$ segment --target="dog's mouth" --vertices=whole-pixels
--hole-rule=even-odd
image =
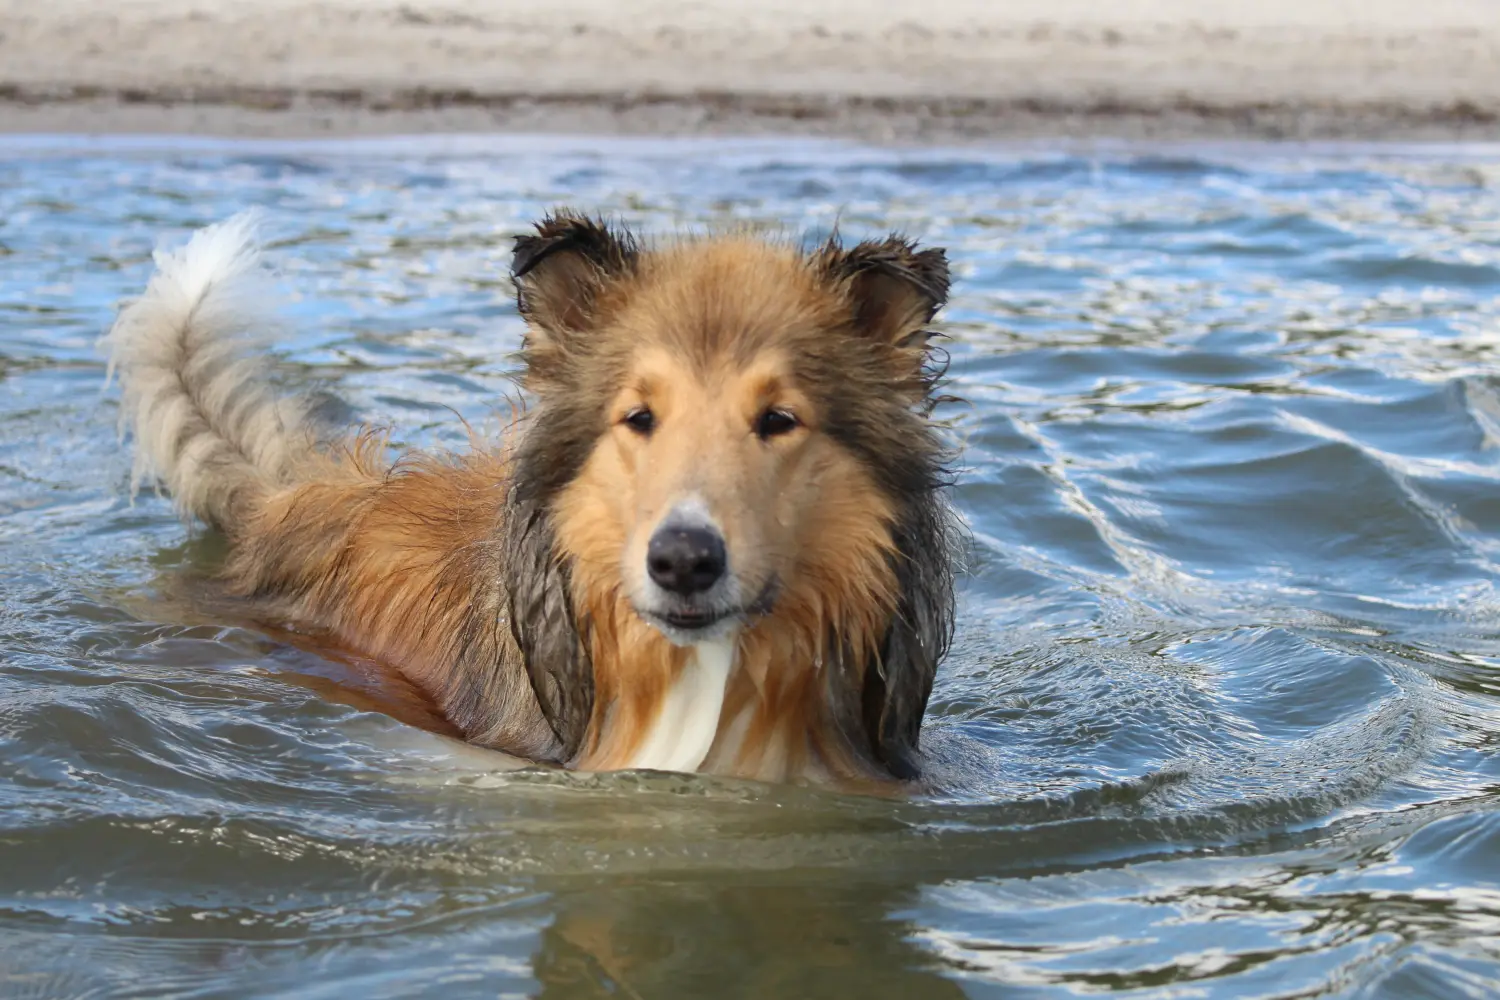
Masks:
[[[637,608],[637,613],[645,620],[659,629],[675,642],[689,644],[715,637],[751,620],[768,614],[774,604],[778,587],[777,580],[771,579],[748,605],[725,607],[700,607],[684,602],[674,606],[654,608]]]
[[[677,607],[651,610],[637,609],[642,618],[659,631],[675,645],[688,646],[725,638],[738,630],[744,618],[744,610],[740,608],[706,608]]]
[[[688,632],[707,629],[727,619],[739,617],[740,611],[689,610],[675,610],[660,612],[648,612],[643,616],[653,622],[681,631]]]

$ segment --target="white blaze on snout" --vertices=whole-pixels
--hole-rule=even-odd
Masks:
[[[645,737],[624,767],[684,772],[695,772],[704,761],[716,737],[728,679],[733,667],[737,646],[737,636],[732,635],[723,639],[695,644],[680,673],[663,700]]]

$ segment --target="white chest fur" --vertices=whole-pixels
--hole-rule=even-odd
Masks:
[[[733,667],[737,645],[737,636],[723,640],[698,644],[664,699],[647,733],[625,767],[685,772],[695,772],[705,760],[717,734],[727,683]]]

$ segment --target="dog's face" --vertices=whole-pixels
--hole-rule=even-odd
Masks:
[[[843,588],[891,589],[870,577],[889,562],[896,507],[888,465],[903,461],[901,434],[926,392],[924,326],[946,290],[946,268],[940,253],[919,254],[900,241],[809,255],[751,238],[702,239],[651,252],[584,219],[551,219],[519,243],[516,268],[523,312],[529,321],[527,381],[545,405],[535,428],[548,468],[556,540],[586,590],[609,591],[676,645],[721,639],[776,612],[791,596],[802,609]],[[894,611],[894,593],[866,595]]]
[[[606,410],[607,428],[582,471],[559,500],[559,533],[585,565],[602,566],[617,562],[619,585],[637,614],[679,645],[721,638],[775,609],[785,587],[829,559],[822,557],[830,544],[850,534],[864,534],[863,548],[889,537],[890,507],[860,465],[824,431],[825,415],[814,392],[799,379],[793,350],[764,344],[746,349],[743,357],[721,350],[699,358],[672,348],[673,323],[664,323],[662,340],[642,340]]]
[[[527,331],[523,349],[526,383],[539,400],[516,447],[503,538],[510,622],[537,696],[567,755],[605,762],[626,760],[676,678],[687,646],[733,640],[737,667],[756,687],[766,725],[794,727],[850,775],[872,763],[899,777],[913,777],[919,729],[937,663],[952,637],[952,586],[942,447],[926,416],[934,385],[926,326],[947,295],[945,255],[893,237],[844,249],[835,240],[809,252],[748,237],[709,237],[645,251],[630,236],[577,216],[558,214],[517,240],[513,271]],[[748,738],[751,756],[768,745],[763,734]],[[757,774],[763,762],[731,764]]]

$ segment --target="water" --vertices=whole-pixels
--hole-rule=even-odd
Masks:
[[[1276,150],[1077,156],[1043,152],[897,152],[790,144],[527,143],[267,146],[15,142],[0,151],[0,995],[19,996],[1045,997],[1109,992],[1132,996],[1490,996],[1500,989],[1500,377],[1500,160],[1477,153],[1302,155]],[[252,204],[267,208],[293,327],[279,348],[296,381],[328,384],[407,443],[459,443],[458,414],[483,425],[507,393],[519,328],[505,276],[510,236],[559,202],[601,208],[655,233],[739,220],[860,236],[895,227],[950,248],[958,282],[946,322],[958,405],[943,412],[964,452],[957,501],[973,530],[958,641],[933,698],[927,737],[949,791],[903,804],[678,776],[559,777],[506,771],[496,757],[399,724],[328,684],[338,666],[231,623],[195,620],[163,594],[183,567],[211,567],[219,548],[147,493],[134,506],[95,338],[147,277],[152,246]]]

